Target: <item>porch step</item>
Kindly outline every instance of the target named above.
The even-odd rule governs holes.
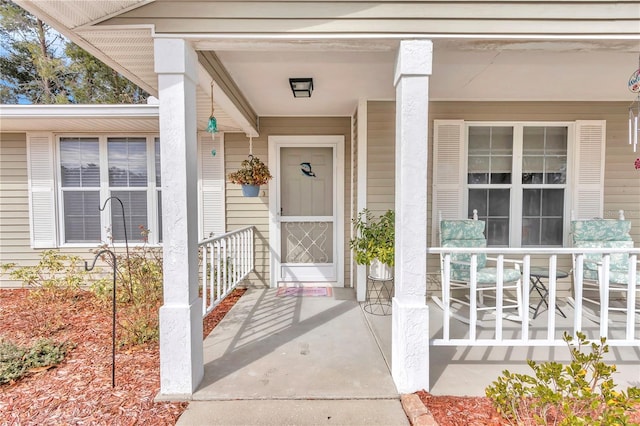
[[[257,400],[201,401],[192,401],[175,425],[181,426],[204,425],[241,425],[245,426],[258,425],[268,426],[277,425],[337,425],[406,426],[410,424],[398,398],[390,399],[333,399],[311,400],[285,399]]]

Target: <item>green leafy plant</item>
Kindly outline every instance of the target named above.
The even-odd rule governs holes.
[[[355,259],[358,264],[366,265],[376,258],[381,262],[390,266],[394,265],[395,254],[394,250],[395,238],[395,211],[389,210],[377,219],[368,209],[363,209],[353,221],[354,226],[356,233],[356,237],[350,241],[350,246],[355,254]]]
[[[91,279],[91,275],[84,270],[84,261],[78,256],[62,253],[56,250],[46,250],[41,253],[41,257],[37,265],[20,267],[15,263],[10,263],[1,265],[3,272],[8,272],[11,278],[17,280],[22,281],[23,285],[40,290],[46,290],[46,292],[39,292],[37,295],[58,298],[70,297],[74,293],[78,291],[84,283]]]
[[[262,185],[267,183],[272,177],[268,168],[257,156],[250,155],[248,159],[242,161],[240,169],[229,174],[228,178],[231,183],[250,185]]]
[[[12,383],[24,376],[33,373],[46,369],[59,364],[63,360],[70,349],[72,349],[72,345],[57,342],[47,339],[40,339],[29,347],[20,347],[9,341],[0,341],[0,384]]]
[[[116,275],[116,294],[119,313],[117,323],[119,327],[118,341],[121,346],[135,345],[157,340],[159,336],[159,328],[158,312],[162,299],[162,286],[163,282],[162,263],[162,253],[159,248],[151,247],[147,244],[148,240],[149,230],[141,225],[140,230],[144,244],[133,247],[129,253],[117,251],[114,245],[105,244],[95,249],[96,253],[107,248],[115,253],[117,266]],[[113,292],[113,276],[109,274],[93,283],[91,289],[100,302],[106,305],[111,305]],[[113,270],[113,257],[104,255],[100,258]]]
[[[618,390],[611,376],[616,370],[615,364],[610,366],[602,361],[604,355],[609,349],[605,338],[600,338],[600,344],[588,342],[584,333],[576,333],[577,345],[573,344],[573,338],[565,332],[564,339],[568,344],[571,355],[571,362],[565,366],[556,362],[547,362],[539,364],[531,360],[527,361],[535,375],[515,374],[505,370],[502,375],[486,389],[486,395],[493,400],[495,407],[510,424],[549,424],[572,425],[592,424],[605,425],[630,425],[628,414],[640,400],[640,389],[631,386],[627,391]],[[583,350],[590,346],[590,352]]]

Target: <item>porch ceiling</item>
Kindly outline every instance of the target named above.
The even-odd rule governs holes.
[[[635,97],[627,89],[628,77],[637,68],[640,49],[640,27],[635,35],[596,34],[577,36],[564,33],[562,40],[541,31],[535,36],[519,35],[517,40],[497,35],[465,35],[463,39],[442,33],[434,36],[433,72],[429,94],[432,100],[579,101],[630,101]],[[283,34],[277,34],[199,34],[177,35],[192,40],[197,50],[215,52],[253,110],[260,116],[347,116],[353,114],[359,99],[394,99],[393,77],[395,56],[401,35],[370,34],[371,39],[355,34]],[[153,94],[157,96],[157,78],[153,69],[153,26],[138,18],[139,12],[152,6],[175,7],[169,2],[126,0],[15,0],[21,5],[46,20],[82,46]],[[289,77],[313,77],[315,89],[310,99],[294,99],[288,85]],[[234,113],[216,105],[216,116],[223,131],[239,131],[243,126],[234,120]],[[206,122],[210,108],[207,84],[198,93],[199,125]],[[625,10],[614,8],[604,20],[612,26]],[[639,17],[631,15],[626,27]],[[126,24],[115,19],[127,15]],[[212,2],[207,10],[215,10]],[[608,2],[598,2],[597,8]],[[211,80],[201,77],[200,82]]]

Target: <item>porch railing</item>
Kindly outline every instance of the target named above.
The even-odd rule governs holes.
[[[254,227],[250,226],[201,241],[199,245],[201,264],[201,287],[203,302],[203,317],[210,312],[243,280],[254,270]]]
[[[519,263],[522,274],[522,316],[516,321],[512,321],[513,317],[505,317],[503,298],[503,276],[499,273],[496,288],[495,310],[490,321],[482,322],[471,312],[476,306],[474,294],[470,295],[468,312],[464,322],[453,322],[454,310],[450,305],[447,291],[436,295],[443,298],[443,309],[433,309],[442,315],[442,331],[430,343],[437,346],[565,346],[563,335],[565,331],[574,336],[577,331],[586,332],[591,341],[598,341],[600,337],[606,337],[609,346],[634,346],[640,344],[640,310],[636,304],[638,286],[628,285],[622,305],[622,312],[618,311],[614,322],[609,314],[609,289],[608,266],[613,253],[626,253],[629,257],[628,283],[636,282],[637,261],[640,248],[536,248],[516,249],[494,248],[453,248],[431,247],[427,253],[441,256],[441,269],[449,272],[451,265],[451,255],[457,253],[471,254],[471,264],[476,265],[478,254],[484,253],[497,260],[498,270],[509,261]],[[602,253],[602,268],[604,272],[599,291],[601,307],[595,316],[590,312],[591,318],[585,318],[583,266],[586,254]],[[549,267],[547,310],[538,317],[544,320],[534,322],[530,317],[530,300],[532,255],[537,266]],[[556,307],[559,301],[556,274],[559,255],[566,260],[575,259],[575,263],[567,279],[571,281],[571,297],[573,302],[568,314],[569,320],[565,320],[559,325],[556,321]],[[449,274],[442,274],[442,289],[450,289]],[[470,287],[475,288],[478,282],[471,282]],[[472,280],[476,280],[476,274],[472,274]]]

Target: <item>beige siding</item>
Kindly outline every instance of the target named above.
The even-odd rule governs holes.
[[[444,119],[526,121],[555,121],[606,120],[606,143],[604,205],[604,217],[615,218],[619,209],[625,210],[626,216],[632,223],[632,236],[635,242],[640,242],[640,173],[634,169],[633,162],[640,155],[636,155],[628,144],[628,102],[513,102],[509,103],[493,102],[433,102],[430,106],[430,121],[434,119]],[[431,138],[429,142],[430,154],[433,142]]]
[[[226,205],[227,231],[255,224],[257,230],[256,237],[255,257],[256,261],[256,273],[251,279],[253,285],[269,285],[269,252],[268,248],[269,232],[268,199],[269,195],[267,187],[261,187],[260,197],[252,198],[243,198],[240,185],[226,184]],[[351,119],[346,117],[299,118],[276,117],[260,117],[260,137],[253,139],[253,153],[266,163],[268,162],[268,136],[273,135],[342,135],[345,139],[344,163],[345,167],[344,175],[347,180],[351,174]],[[246,158],[249,152],[249,140],[244,134],[228,133],[225,136],[225,173],[227,174],[239,167],[242,160]],[[349,286],[350,269],[348,247],[350,232],[350,213],[349,209],[351,196],[350,187],[346,183],[344,197],[345,212],[344,216],[345,270],[345,285]]]
[[[27,168],[26,135],[17,133],[0,133],[0,264],[10,263],[33,264],[36,257],[30,247]],[[3,286],[11,286],[20,285],[19,282],[11,281],[7,275],[2,275],[0,283]]]
[[[0,133],[0,264],[15,263],[19,267],[36,265],[40,259],[43,249],[33,249],[30,242],[29,211],[29,190],[28,186],[26,133]],[[94,255],[89,252],[93,247],[63,248],[59,250],[64,253],[76,255],[86,260],[91,261]],[[21,281],[11,280],[8,273],[0,273],[0,287],[22,287]]]
[[[640,154],[634,154],[628,143],[628,103],[621,102],[431,102],[429,110],[429,123],[436,119],[461,119],[473,121],[562,121],[589,120],[606,120],[606,149],[605,168],[604,217],[615,218],[619,209],[625,210],[626,216],[632,223],[632,236],[637,245],[640,241],[640,173],[634,169],[633,162]],[[389,198],[393,188],[395,176],[387,174],[388,163],[379,161],[376,155],[368,157],[369,193],[376,200],[386,199],[393,207],[393,198]],[[369,129],[377,134],[374,138],[369,137],[369,150],[380,150],[381,136],[384,132],[380,127],[384,122],[391,137],[388,142],[391,146],[395,138],[391,133],[394,125],[392,120],[384,120],[382,116],[369,113]],[[430,131],[428,152],[429,180],[432,175],[433,130],[431,124]],[[369,107],[381,112],[384,103],[388,113],[393,111],[394,101],[387,102],[370,102]],[[431,223],[431,185],[428,184],[428,204],[429,223]],[[430,259],[428,267],[430,271],[436,271],[438,267],[437,259]],[[567,269],[571,267],[568,259],[562,259],[558,266]],[[431,227],[428,225],[428,241],[431,241]],[[379,208],[383,205],[373,205],[369,199],[369,206]]]
[[[286,31],[292,33],[423,33],[427,31],[432,34],[581,34],[637,34],[638,24],[637,4],[633,2],[591,1],[577,3],[559,0],[542,2],[538,1],[410,1],[376,2],[354,1],[327,2],[321,1],[263,1],[258,8],[254,2],[206,2],[191,0],[158,0],[103,21],[99,25],[114,25],[155,24],[156,33],[281,33]]]
[[[29,201],[27,167],[26,135],[22,133],[0,133],[0,264],[15,263],[19,266],[32,266],[38,263],[42,250],[32,249],[30,243],[29,214]],[[8,274],[0,272],[0,287],[19,287],[23,284],[19,281],[11,280]],[[86,248],[60,250],[65,253],[78,255],[88,260],[93,258]]]
[[[394,208],[395,194],[395,102],[373,101],[367,103],[367,130],[368,134],[367,151],[367,207],[375,215],[383,214],[386,210]]]

